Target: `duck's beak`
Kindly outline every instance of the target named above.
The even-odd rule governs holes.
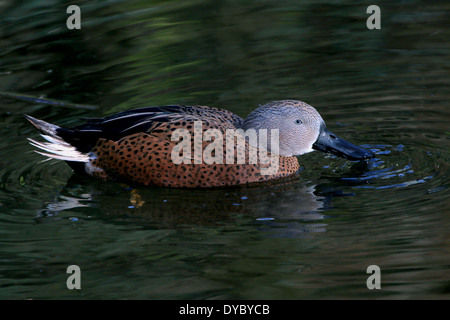
[[[331,153],[338,156],[351,160],[360,160],[372,158],[376,155],[372,151],[363,149],[348,142],[338,137],[331,132],[323,125],[319,134],[317,141],[313,145],[313,149],[327,153]]]

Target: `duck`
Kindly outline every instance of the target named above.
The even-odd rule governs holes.
[[[325,122],[317,110],[305,102],[294,100],[281,100],[267,103],[258,107],[244,119],[228,110],[207,106],[168,105],[133,109],[101,118],[84,118],[84,123],[71,128],[64,128],[28,115],[24,116],[41,134],[43,141],[27,138],[32,145],[37,148],[36,152],[50,159],[64,160],[77,173],[108,181],[118,181],[147,186],[183,188],[204,188],[243,185],[284,178],[297,174],[300,169],[299,156],[314,151],[329,153],[354,161],[360,161],[374,158],[374,153],[340,138],[327,129]]]

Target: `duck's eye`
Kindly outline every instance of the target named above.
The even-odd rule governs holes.
[[[293,122],[298,125],[302,124],[302,121],[298,119]]]

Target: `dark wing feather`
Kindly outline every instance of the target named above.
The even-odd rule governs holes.
[[[170,105],[168,106],[149,107],[130,110],[122,112],[103,118],[95,118],[85,119],[86,123],[69,129],[61,128],[58,133],[64,140],[72,144],[79,150],[83,152],[88,152],[97,142],[101,138],[116,141],[125,136],[131,135],[138,132],[145,132],[149,133],[161,123],[183,120],[194,119],[202,120],[202,118],[213,119],[230,123],[239,128],[243,120],[229,111],[210,107],[196,106]]]

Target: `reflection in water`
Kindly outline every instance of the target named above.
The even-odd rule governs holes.
[[[73,176],[66,186],[55,196],[53,201],[44,204],[45,208],[38,210],[37,221],[47,223],[54,219],[59,220],[61,216],[67,216],[64,211],[70,212],[74,209],[91,207],[101,210],[95,214],[97,219],[102,217],[112,222],[126,221],[136,225],[160,229],[167,228],[188,228],[206,226],[217,226],[225,224],[233,224],[242,217],[257,224],[261,224],[263,230],[274,232],[283,236],[300,236],[304,233],[325,231],[324,225],[316,225],[311,222],[324,219],[323,211],[330,199],[324,196],[316,196],[317,190],[315,186],[304,185],[293,179],[289,181],[268,184],[234,188],[221,188],[205,190],[150,188],[133,188],[119,184],[103,185],[99,182],[93,182],[84,177]],[[117,195],[111,202],[111,191]]]

